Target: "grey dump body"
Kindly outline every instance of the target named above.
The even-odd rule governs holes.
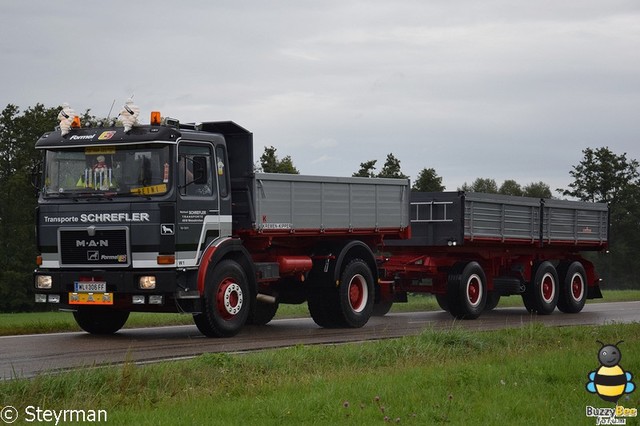
[[[554,245],[579,245],[583,248],[591,246],[598,247],[607,244],[609,223],[608,206],[603,203],[591,203],[561,200],[508,196],[495,194],[450,192],[434,193],[413,192],[411,198],[410,212],[412,235],[411,240],[392,244],[434,246],[446,246],[479,243],[487,241],[523,244]]]
[[[403,229],[408,226],[408,208],[409,184],[407,180],[393,179],[383,179],[324,177],[259,173],[254,177],[252,190],[255,215],[252,225],[257,231],[280,230],[289,230],[293,232],[305,230],[324,231],[351,230]]]

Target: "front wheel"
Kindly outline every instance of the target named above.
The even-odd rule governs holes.
[[[548,315],[552,313],[557,305],[559,296],[558,285],[558,275],[554,266],[548,261],[543,261],[536,266],[533,279],[526,287],[525,292],[522,296],[525,307],[530,312],[534,312],[540,315]]]
[[[463,263],[454,265],[449,275],[447,286],[447,305],[451,314],[455,317],[461,319],[474,319],[479,317],[483,311],[486,303],[486,277],[481,265],[477,262],[473,261],[465,264]]]
[[[129,316],[129,312],[123,311],[119,311],[108,308],[95,308],[91,309],[80,309],[77,311],[73,312],[74,318],[79,326],[85,331],[92,334],[103,335],[114,334],[124,326]]]
[[[228,337],[236,335],[247,320],[250,306],[250,294],[248,282],[245,272],[239,264],[232,260],[223,260],[207,273],[204,295],[202,299],[203,312],[199,314],[194,314],[194,321],[200,332],[209,337]]]

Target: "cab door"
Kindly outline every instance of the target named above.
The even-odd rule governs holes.
[[[178,145],[177,168],[177,182],[176,257],[178,267],[187,267],[197,265],[202,254],[208,243],[218,237],[221,233],[220,214],[220,201],[217,174],[217,164],[214,144],[207,142],[199,142],[181,141]]]

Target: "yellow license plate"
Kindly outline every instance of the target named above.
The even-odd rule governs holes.
[[[113,305],[113,293],[82,293],[71,292],[69,295],[69,304],[86,305]]]

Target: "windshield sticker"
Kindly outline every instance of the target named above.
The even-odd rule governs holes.
[[[102,155],[111,154],[115,154],[116,150],[115,146],[96,146],[92,147],[89,147],[85,148],[85,154],[88,155],[93,155],[104,154]],[[100,139],[103,139],[101,134]],[[106,131],[102,134],[107,133]],[[110,139],[108,138],[103,138],[106,139]]]

